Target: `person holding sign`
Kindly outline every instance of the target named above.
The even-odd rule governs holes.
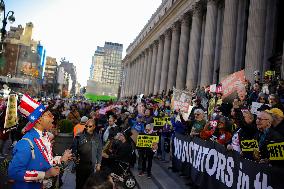
[[[153,142],[151,147],[149,147],[141,148],[141,152],[140,154],[142,158],[142,170],[139,174],[139,176],[143,176],[146,170],[146,161],[147,163],[147,178],[151,179],[151,174],[152,162],[154,154],[157,150],[158,146],[157,142]],[[147,135],[151,136],[156,135],[153,132],[153,125],[151,124],[147,124],[143,135]]]
[[[283,166],[284,164],[284,159],[283,150],[279,150],[278,146],[277,148],[271,145],[271,144],[276,143],[282,143],[284,142],[284,138],[280,133],[276,131],[271,128],[273,119],[271,114],[269,112],[265,111],[261,111],[257,116],[256,122],[258,130],[257,137],[259,148],[259,153],[254,153],[255,160],[259,161],[261,163],[270,163],[273,165],[277,164]],[[274,161],[279,159],[282,162],[278,162]]]

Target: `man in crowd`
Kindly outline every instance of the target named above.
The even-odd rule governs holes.
[[[78,134],[83,132],[85,128],[85,125],[88,120],[88,117],[84,116],[83,116],[80,121],[80,124],[79,122],[76,126],[75,124],[74,131],[74,139],[75,137],[75,136],[79,135]]]
[[[102,143],[101,138],[99,134],[95,132],[96,125],[95,124],[95,120],[91,119],[86,122],[85,130],[83,132],[76,136],[72,146],[72,152],[77,156],[75,157],[79,160],[79,164],[76,167],[76,189],[78,189],[82,188],[88,177],[95,171],[100,171],[102,156]]]
[[[255,160],[259,161],[261,163],[268,163],[269,161],[269,152],[267,146],[269,144],[271,144],[277,142],[283,142],[284,140],[284,136],[283,136],[278,132],[274,130],[270,127],[272,127],[273,118],[271,114],[266,111],[262,111],[257,115],[256,124],[259,131],[257,134],[256,139],[257,137],[259,148],[259,153],[256,152],[255,155]],[[269,162],[273,164],[275,162]]]
[[[108,126],[107,126],[103,135],[103,140],[105,144],[108,140],[115,138],[114,137],[119,131],[119,129],[117,125],[116,124],[116,115],[111,115],[109,118],[108,122]]]

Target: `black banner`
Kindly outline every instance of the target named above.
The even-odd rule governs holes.
[[[277,167],[272,167],[266,164],[261,164],[242,158],[236,151],[227,151],[224,146],[212,141],[206,141],[196,137],[195,138],[187,137],[182,135],[176,134],[173,141],[173,166],[178,170],[186,174],[190,175],[194,183],[195,183],[202,189],[219,189],[223,188],[244,189],[284,189],[284,180],[282,177],[284,174],[284,170]]]

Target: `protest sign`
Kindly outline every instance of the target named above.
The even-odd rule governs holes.
[[[244,151],[251,151],[258,150],[258,144],[257,140],[242,140],[241,143],[241,150]]]
[[[162,127],[166,124],[171,125],[170,117],[166,116],[167,117],[156,117],[152,118],[154,119],[154,127]]]
[[[241,92],[242,90],[245,86],[245,75],[244,70],[243,70],[236,72],[228,76],[221,82],[222,88],[222,94],[223,92],[222,98],[225,99],[227,98],[232,99],[236,97],[237,92]],[[231,96],[234,95],[233,97]]]
[[[224,146],[209,140],[203,140],[197,137],[192,138],[176,133],[176,134],[173,140],[173,166],[178,171],[182,171],[186,176],[190,176],[192,180],[198,187],[200,189],[216,188],[221,189],[238,189],[242,188],[249,189],[283,189],[283,181],[275,175],[284,175],[284,169],[277,167],[272,167],[267,164],[260,164],[241,157],[237,151],[229,151]]]
[[[209,91],[212,93],[216,92],[216,84],[211,84],[213,85],[210,85]]]
[[[284,142],[280,142],[282,143],[276,143],[267,145],[267,147],[269,154],[270,158],[268,159],[273,160],[284,160]]]
[[[154,127],[159,127],[164,126],[164,121],[163,117],[155,117],[153,118],[154,122]]]
[[[142,147],[143,149],[143,147],[152,148],[153,144],[154,143],[158,143],[159,141],[159,136],[143,135],[138,135],[137,140],[136,146],[138,147]]]
[[[173,96],[172,101],[174,110],[180,110],[182,112],[187,113],[189,108],[191,99],[191,96],[189,92],[190,91],[180,90],[173,88]]]
[[[10,96],[9,94],[8,101],[6,111],[4,127],[5,130],[9,130],[10,129],[14,126],[16,126],[17,122],[17,98],[18,98],[16,94],[11,94]]]
[[[269,70],[268,69],[265,73],[265,76],[274,76],[275,75],[275,71]]]
[[[259,112],[258,113],[257,109],[260,108],[263,104],[264,103],[252,102],[251,109],[251,113],[255,115],[257,115]]]

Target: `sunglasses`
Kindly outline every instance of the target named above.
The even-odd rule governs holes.
[[[92,125],[87,125],[84,127],[88,128],[92,128],[94,126]]]

